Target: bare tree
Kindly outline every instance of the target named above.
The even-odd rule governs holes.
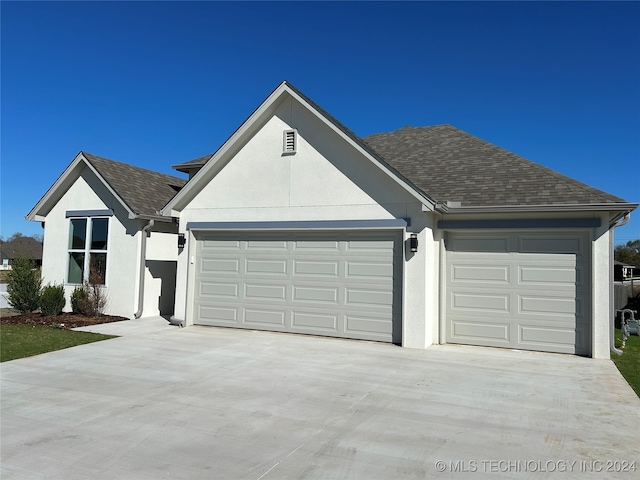
[[[99,270],[92,265],[89,272],[89,279],[85,281],[83,287],[87,294],[85,301],[86,305],[84,309],[88,315],[94,316],[96,317],[102,315],[108,303],[108,297],[106,289],[104,285],[104,279]]]

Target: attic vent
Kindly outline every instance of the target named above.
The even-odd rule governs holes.
[[[285,130],[283,136],[283,154],[291,155],[296,153],[297,145],[297,131],[294,129],[290,130]]]

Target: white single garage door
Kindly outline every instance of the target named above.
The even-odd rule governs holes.
[[[194,324],[288,332],[401,343],[401,303],[402,253],[400,232],[370,231],[366,232],[266,233],[196,232],[197,252],[195,279]]]
[[[590,355],[590,244],[585,234],[544,233],[483,234],[449,233],[446,238],[446,338],[449,343],[467,344],[585,355]]]

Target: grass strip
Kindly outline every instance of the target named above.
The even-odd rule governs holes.
[[[638,396],[640,397],[640,336],[632,335],[627,338],[625,347],[621,356],[612,353],[611,358],[622,375]],[[616,329],[615,340],[616,346],[620,348],[622,341],[621,329]]]
[[[113,336],[94,333],[68,330],[61,328],[32,325],[1,325],[0,330],[0,362],[23,358],[48,352],[108,339],[116,337]]]

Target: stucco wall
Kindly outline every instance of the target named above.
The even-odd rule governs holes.
[[[108,253],[106,279],[106,290],[109,301],[104,313],[131,318],[135,310],[134,296],[136,291],[137,277],[136,269],[139,247],[136,222],[128,219],[126,213],[90,170],[85,168],[80,176],[46,216],[45,226],[42,275],[45,283],[62,283],[66,281],[68,258],[69,219],[66,218],[66,210],[90,210],[111,209],[115,212],[109,223],[108,242]],[[69,297],[76,285],[65,284],[65,291],[67,298],[66,311],[72,310]]]
[[[180,231],[187,234],[188,246],[180,254],[178,266],[175,316],[192,324],[189,308],[193,300],[184,285],[193,285],[192,273],[188,268],[195,253],[195,241],[185,229],[188,222],[328,220],[388,219],[406,218],[410,225],[404,237],[414,232],[419,234],[420,247],[417,253],[407,257],[404,265],[403,322],[403,345],[413,347],[424,348],[432,343],[434,311],[437,307],[437,296],[426,302],[425,289],[429,289],[427,295],[436,295],[433,272],[427,275],[426,264],[433,265],[433,259],[426,260],[437,248],[430,230],[429,216],[421,210],[420,202],[306,109],[289,100],[282,103],[276,112],[251,139],[238,150],[188,205],[180,212]],[[297,154],[283,155],[283,131],[295,127],[298,132]]]
[[[173,314],[175,297],[175,279],[178,253],[177,242],[177,234],[153,231],[147,240],[147,247],[145,267],[145,290],[142,317]]]
[[[597,358],[610,358],[609,348],[610,324],[612,313],[611,294],[613,286],[612,269],[613,258],[610,246],[612,232],[609,228],[609,214],[607,212],[600,215],[602,226],[593,230],[592,253],[592,316],[593,320],[592,339],[592,357]]]

